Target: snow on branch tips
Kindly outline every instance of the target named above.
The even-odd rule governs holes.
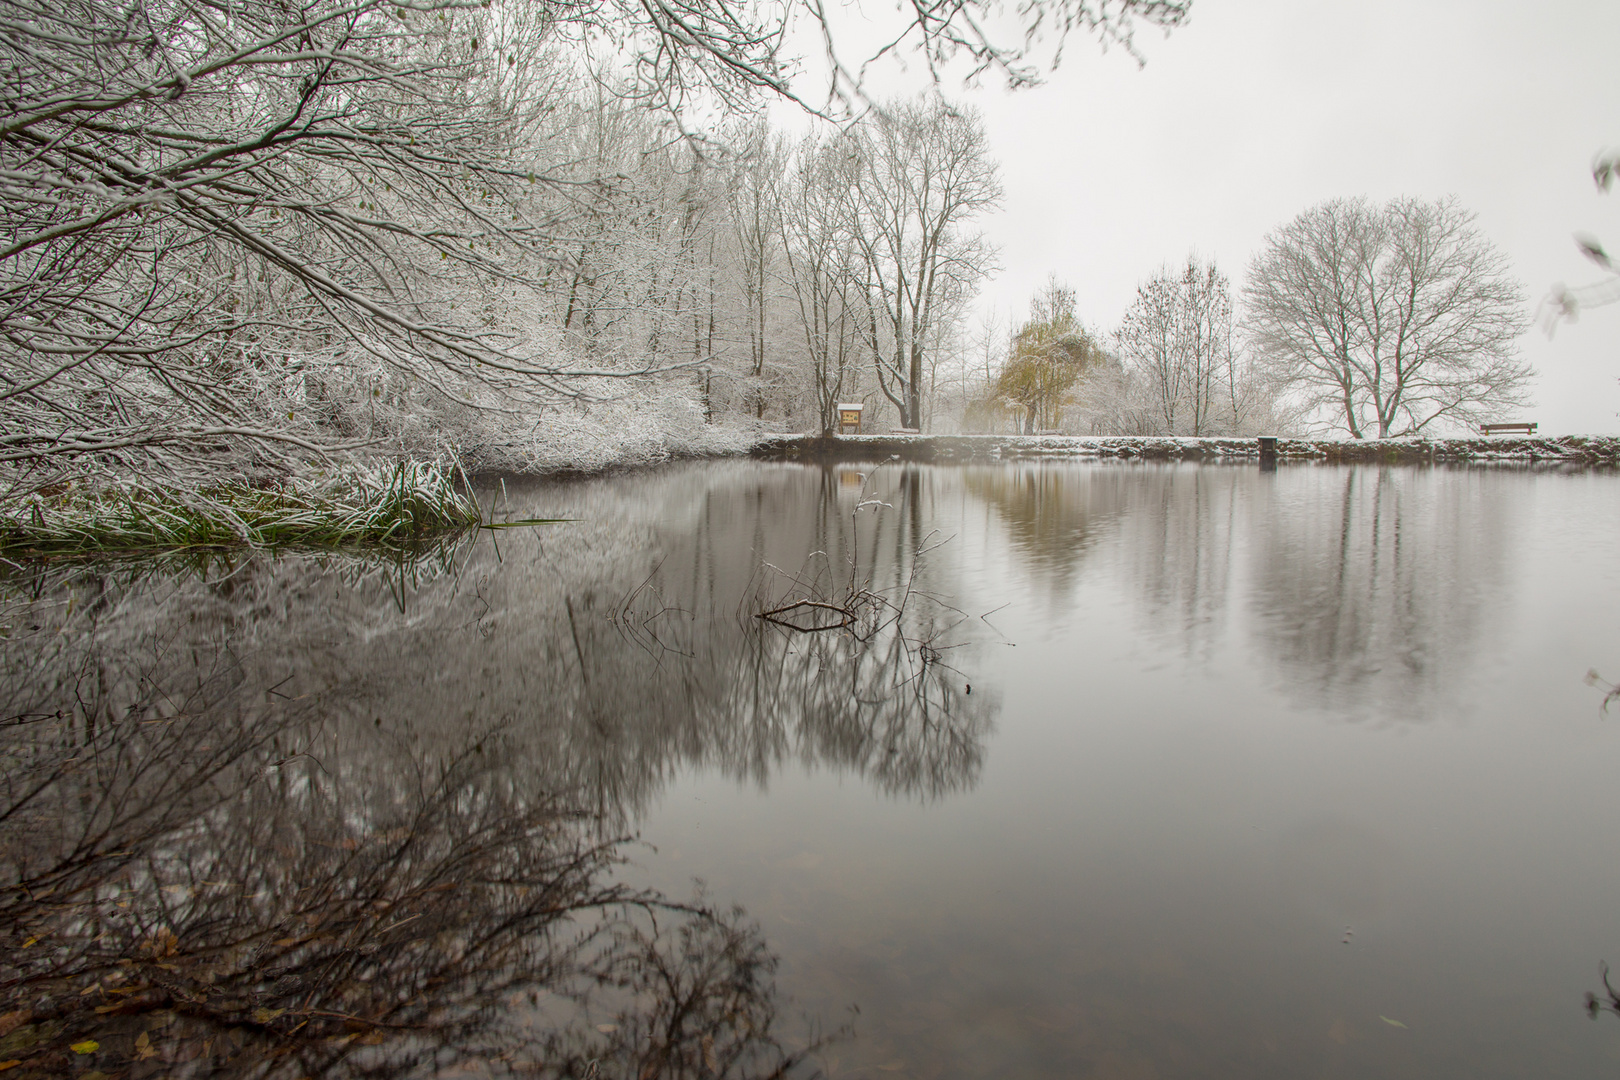
[[[99,465],[180,473],[199,462],[232,469],[272,468],[376,438],[349,416],[357,400],[371,410],[575,399],[580,377],[632,374],[648,365],[575,365],[516,330],[510,317],[557,263],[556,237],[578,216],[600,210],[609,194],[602,179],[541,168],[539,117],[559,106],[562,81],[547,79],[552,16],[517,4],[318,2],[296,7],[224,0],[158,0],[125,8],[84,0],[40,7],[4,0],[8,33],[0,43],[7,113],[0,130],[0,463],[61,466],[92,455]]]

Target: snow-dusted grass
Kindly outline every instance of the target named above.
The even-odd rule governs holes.
[[[91,487],[79,483],[0,507],[0,551],[8,555],[73,555],[133,549],[171,549],[246,545],[332,547],[358,543],[403,545],[446,530],[482,525],[482,513],[453,465],[440,461],[350,467],[270,489],[225,484],[196,491],[154,486]]]

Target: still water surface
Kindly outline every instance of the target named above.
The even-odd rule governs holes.
[[[352,865],[376,840],[410,832],[417,925],[435,924],[438,964],[470,963],[467,942],[512,937],[485,959],[485,992],[425,963],[385,926],[381,951],[402,950],[399,1001],[443,996],[482,1024],[439,1033],[433,1050],[396,1060],[392,1068],[602,1076],[768,1072],[818,1030],[836,1036],[795,1068],[839,1077],[1473,1077],[1612,1075],[1620,1067],[1620,1021],[1588,1019],[1601,961],[1620,961],[1619,718],[1605,720],[1589,667],[1620,680],[1620,476],[1533,471],[1089,464],[824,469],[741,462],[683,466],[580,483],[507,485],[512,516],[568,516],[572,523],[498,534],[412,564],[284,557],[205,569],[34,570],[13,579],[4,651],[8,716],[79,716],[68,738],[103,747],[120,717],[175,731],[156,751],[188,763],[146,800],[169,809],[118,815],[85,808],[138,788],[51,772],[47,797],[3,818],[8,886],[123,855],[113,893],[163,907],[128,934],[129,949],[184,955],[160,928],[256,920],[252,933],[275,936],[310,905],[278,900],[325,879],[346,902],[400,904],[396,880],[356,887]],[[594,854],[579,910],[600,911],[626,889],[726,912],[666,955],[716,962],[747,995],[691,1031],[685,1059],[609,1044],[666,1021],[657,982],[613,967],[620,1000],[531,992],[567,965],[526,951],[530,937],[557,935],[553,906],[513,921],[505,885]],[[536,810],[585,809],[519,868],[459,864],[471,836],[502,852],[534,835]],[[811,597],[855,618],[848,629],[806,632],[759,621],[756,613]],[[9,903],[18,925],[6,974],[51,997],[20,957],[23,932],[71,937],[61,916]],[[26,746],[9,720],[7,805],[22,805],[47,739]],[[255,905],[207,909],[201,874],[261,876]],[[478,928],[419,899],[462,878],[482,882]],[[242,1012],[277,992],[274,978],[236,971]],[[308,1071],[356,1068],[351,1051],[301,1050]],[[372,975],[343,1009],[382,1016]],[[748,967],[738,935],[780,961]],[[843,616],[828,607],[782,617],[806,625]],[[200,776],[223,793],[192,807]]]

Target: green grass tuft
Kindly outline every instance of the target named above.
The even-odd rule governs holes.
[[[0,507],[0,554],[13,557],[88,555],[117,551],[234,547],[239,546],[329,548],[360,544],[407,547],[435,534],[489,524],[454,466],[434,461],[340,470],[333,475],[273,489],[225,485],[192,492],[154,487],[90,490],[74,487]]]

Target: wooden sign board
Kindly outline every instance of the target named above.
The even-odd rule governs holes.
[[[840,434],[860,434],[861,422],[864,405],[859,403],[839,403],[837,407],[839,419]]]

